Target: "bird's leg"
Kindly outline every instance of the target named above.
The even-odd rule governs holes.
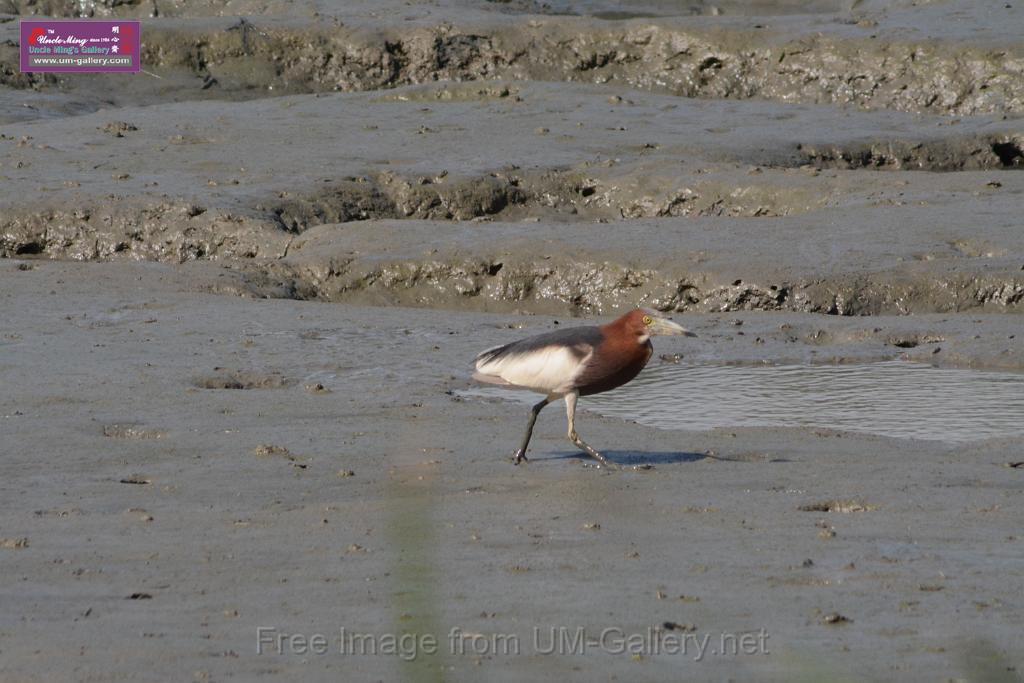
[[[528,461],[526,454],[527,448],[532,436],[532,432],[537,418],[541,410],[550,402],[550,398],[546,398],[541,401],[532,407],[525,434],[520,446],[514,454],[513,457],[514,464],[518,464],[523,461]]]
[[[568,422],[568,438],[578,447],[584,451],[593,458],[600,462],[604,467],[610,470],[617,469],[615,465],[609,461],[601,454],[583,441],[576,432],[574,425],[575,408],[579,393],[575,391],[566,395],[565,399]]]

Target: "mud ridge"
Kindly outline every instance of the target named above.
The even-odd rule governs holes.
[[[777,42],[759,37],[756,31],[719,31],[704,34],[675,27],[632,22],[621,28],[608,28],[592,22],[560,19],[525,27],[464,29],[444,27],[376,33],[350,31],[313,35],[282,30],[260,31],[261,39],[245,46],[240,32],[197,35],[158,31],[147,44],[147,61],[157,67],[187,67],[199,76],[216,78],[223,88],[233,82],[249,87],[295,90],[371,90],[432,81],[502,78],[616,83],[688,97],[744,99],[753,97],[794,102],[852,104],[864,107],[963,114],[1024,111],[1024,56],[1008,51],[964,47],[936,52],[930,46],[847,39],[818,35]],[[268,82],[245,79],[250,74],[272,75]]]
[[[826,200],[810,190],[781,189],[765,184],[739,187],[720,182],[682,183],[677,179],[656,182],[649,178],[643,188],[629,182],[629,175],[601,178],[570,170],[524,173],[511,170],[491,173],[481,177],[449,181],[443,175],[406,178],[389,173],[372,176],[352,177],[305,195],[283,198],[256,208],[268,208],[284,230],[297,234],[317,225],[379,219],[420,219],[461,221],[491,217],[524,217],[542,212],[585,220],[617,220],[675,216],[727,216],[772,217],[798,214],[824,204]]]
[[[300,232],[316,225],[386,218],[415,218],[441,220],[464,220],[500,214],[514,207],[543,206],[570,210],[592,193],[592,182],[581,176],[558,173],[544,174],[543,178],[529,181],[516,174],[494,173],[481,177],[445,182],[444,175],[406,179],[388,172],[374,177],[352,177],[308,195],[285,199],[271,205],[270,210],[286,230]]]
[[[82,260],[100,260],[122,258],[179,263],[200,258],[229,258],[280,257],[286,254],[289,238],[274,220],[220,210],[211,210],[183,200],[152,201],[108,198],[104,203],[76,209],[56,208],[40,210],[18,210],[7,212],[0,221],[0,257],[37,256],[59,259]]]
[[[316,249],[306,257],[300,247],[296,256],[273,262],[238,264],[245,277],[236,294],[264,297],[310,299],[334,302],[456,308],[469,304],[489,310],[528,310],[559,313],[597,314],[636,302],[645,302],[659,310],[681,312],[780,311],[850,316],[976,311],[1012,313],[1024,311],[1024,275],[1010,272],[981,275],[936,272],[909,278],[904,273],[888,271],[864,275],[811,278],[797,274],[790,278],[723,281],[722,275],[697,269],[683,273],[632,266],[625,262],[543,257],[539,259],[464,257],[389,260],[371,257],[328,257]]]
[[[1016,50],[959,45],[936,51],[930,43],[897,42],[813,34],[790,38],[751,28],[697,29],[668,20],[609,22],[573,17],[550,17],[520,25],[441,26],[379,29],[260,26],[247,21],[243,30],[199,30],[157,24],[148,31],[142,57],[147,69],[182,69],[196,77],[196,83],[230,97],[288,93],[374,90],[441,80],[515,79],[609,83],[689,97],[738,99],[757,98],[787,102],[849,104],[861,107],[955,114],[1024,112],[1024,56]],[[18,77],[13,45],[0,52],[0,72],[11,87],[41,87],[51,82]]]
[[[867,142],[853,145],[799,145],[798,163],[820,168],[839,169],[871,169],[939,171],[943,172],[1000,169],[1024,169],[1024,134],[960,138],[917,142],[900,140]]]
[[[800,214],[826,202],[811,191],[776,188],[770,185],[735,186],[713,181],[684,185],[677,179],[650,180],[645,187],[636,187],[628,175],[600,178],[573,169],[524,173],[511,170],[462,179],[448,179],[446,173],[408,178],[391,173],[348,178],[299,196],[280,196],[243,211],[208,208],[184,199],[144,199],[111,195],[101,203],[78,208],[14,209],[0,218],[0,257],[37,256],[74,260],[129,259],[177,262],[199,259],[279,258],[286,254],[292,237],[318,225],[382,219],[424,219],[462,221],[493,218],[539,220],[539,215],[551,214],[575,220],[606,221],[659,217],[741,216],[766,217]]]

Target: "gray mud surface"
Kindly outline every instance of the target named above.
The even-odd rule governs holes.
[[[0,681],[301,680],[1022,680],[1022,448],[1004,437],[956,445],[810,428],[661,429],[582,412],[580,433],[627,469],[613,475],[589,466],[565,439],[560,405],[542,413],[526,467],[506,461],[527,418],[520,403],[465,395],[472,356],[488,346],[646,304],[671,313],[700,336],[656,340],[654,363],[799,364],[909,360],[958,369],[1024,371],[1024,124],[1024,3],[869,1],[470,0],[329,2],[316,0],[0,0],[0,574]],[[74,76],[18,73],[17,19],[36,15],[142,18],[145,74]],[[686,654],[616,651],[608,640],[579,654],[543,654],[533,635],[579,629],[690,638]],[[439,655],[339,654],[339,628],[355,633],[435,635]],[[276,641],[257,653],[257,628],[329,640],[323,655]],[[723,636],[768,637],[756,652],[723,654]],[[494,636],[517,637],[519,654],[495,650]],[[677,410],[700,411],[700,395]]]
[[[201,680],[550,679],[676,680],[683,678],[925,679],[938,672],[971,676],[1016,665],[1020,626],[1020,471],[1004,465],[1020,459],[1019,443],[999,440],[956,448],[818,429],[666,431],[584,414],[581,432],[620,462],[642,468],[610,475],[586,466],[564,439],[562,410],[542,413],[530,464],[516,468],[500,458],[518,437],[525,409],[500,401],[458,400],[468,358],[482,346],[551,326],[549,318],[245,299],[193,292],[217,270],[150,264],[36,263],[28,272],[0,262],[5,315],[3,350],[3,536],[28,545],[0,549],[6,580],[0,642],[10,680],[166,680],[193,675]],[[850,360],[900,357],[907,339],[944,329],[956,353],[997,352],[1010,329],[1008,316],[986,316],[978,323],[930,317],[843,318],[793,314],[745,317],[748,336],[785,326],[801,339],[756,345],[736,330],[733,314],[693,318],[698,340],[658,340],[659,354],[688,353],[701,338],[701,360],[747,362],[833,352]],[[450,655],[405,662],[393,656],[254,654],[257,626],[300,635],[396,631],[520,635],[520,655]],[[532,628],[564,627],[644,633],[668,622],[701,635],[766,631],[768,655],[710,656],[604,654],[553,656],[534,651]],[[980,328],[984,343],[969,342]]]

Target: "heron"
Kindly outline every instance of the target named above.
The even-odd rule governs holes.
[[[537,417],[546,405],[561,398],[565,399],[569,440],[607,469],[616,469],[611,462],[581,439],[575,427],[575,410],[579,397],[612,390],[632,380],[645,366],[654,351],[649,337],[656,335],[682,335],[692,337],[697,336],[653,309],[637,308],[602,326],[585,326],[556,330],[487,349],[476,356],[473,378],[486,383],[525,388],[544,395],[544,399],[532,407],[521,444],[511,457],[516,465],[527,460],[526,453]]]

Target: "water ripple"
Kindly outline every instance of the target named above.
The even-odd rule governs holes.
[[[654,365],[635,381],[612,394],[591,397],[590,406],[598,412],[660,427],[702,430],[725,426],[746,427],[762,426],[823,427],[903,438],[961,442],[1024,434],[1024,374],[936,368],[925,364],[894,361],[854,365],[712,366]]]
[[[818,365],[747,366],[654,364],[634,381],[611,393],[584,398],[580,406],[605,415],[634,420],[650,426],[704,431],[719,427],[818,427],[896,437],[959,443],[1024,434],[1024,374],[941,368],[901,361],[852,365]],[[499,389],[501,396],[511,396],[511,392]]]

